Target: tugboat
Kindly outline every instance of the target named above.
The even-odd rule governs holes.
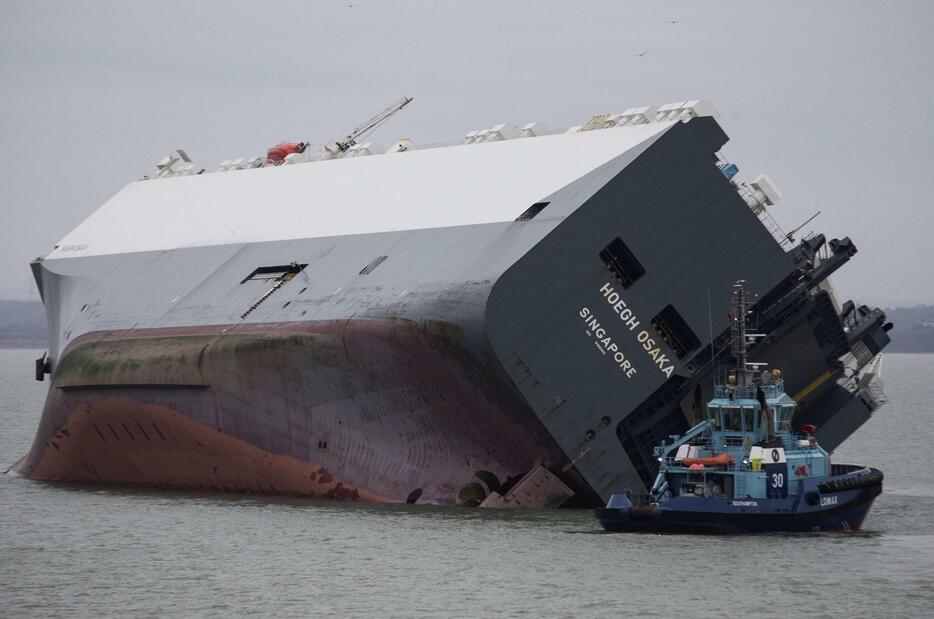
[[[605,508],[596,509],[596,517],[605,530],[612,532],[697,533],[794,532],[859,529],[876,497],[882,492],[883,472],[863,466],[831,464],[830,455],[816,442],[814,425],[804,425],[797,432],[791,427],[797,403],[785,393],[781,371],[747,361],[747,344],[755,335],[747,334],[747,297],[741,280],[732,290],[732,351],[737,368],[714,388],[714,397],[706,406],[706,418],[682,436],[675,436],[655,448],[660,470],[648,495],[613,494]]]

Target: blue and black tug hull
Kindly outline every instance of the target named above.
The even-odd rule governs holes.
[[[684,533],[720,534],[725,533],[805,532],[860,529],[873,501],[882,491],[883,472],[875,469],[863,468],[855,471],[818,480],[803,480],[797,496],[779,499],[765,499],[707,498],[688,496],[673,497],[663,505],[643,503],[646,497],[635,497],[624,494],[614,495],[606,507],[595,510],[596,518],[607,532]]]

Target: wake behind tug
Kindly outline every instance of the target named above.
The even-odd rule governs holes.
[[[779,370],[758,374],[759,365],[746,360],[746,294],[741,282],[733,290],[732,343],[737,367],[724,384],[715,386],[714,397],[706,406],[707,419],[694,426],[687,433],[655,448],[659,464],[659,472],[648,495],[613,494],[605,508],[597,509],[595,515],[605,530],[612,532],[715,533],[789,532],[860,529],[874,499],[882,492],[883,472],[866,467],[850,465],[831,465],[829,454],[815,441],[813,425],[803,426],[800,434],[791,428],[797,403],[784,392],[784,384]]]

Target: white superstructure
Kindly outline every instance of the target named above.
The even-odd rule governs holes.
[[[187,157],[179,157],[183,172],[177,175],[163,165],[161,178],[131,182],[64,238],[46,258],[64,258],[297,238],[311,238],[507,221],[517,217],[516,204],[530,206],[623,153],[641,152],[675,123],[697,116],[715,114],[707,102],[691,101],[655,108],[634,108],[619,115],[598,115],[585,125],[560,132],[549,132],[536,122],[514,131],[506,124],[469,134],[462,144],[419,149],[405,140],[376,156],[372,142],[357,144],[351,157],[294,163],[310,158],[305,154],[286,160],[287,165],[263,166],[254,159],[229,162],[218,172],[192,175]]]

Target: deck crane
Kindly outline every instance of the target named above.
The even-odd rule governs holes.
[[[331,142],[324,145],[325,153],[323,159],[332,159],[342,156],[346,151],[357,143],[357,139],[373,130],[374,129],[408,104],[414,100],[408,97],[403,97],[382,111],[355,128],[346,136],[342,139]]]

